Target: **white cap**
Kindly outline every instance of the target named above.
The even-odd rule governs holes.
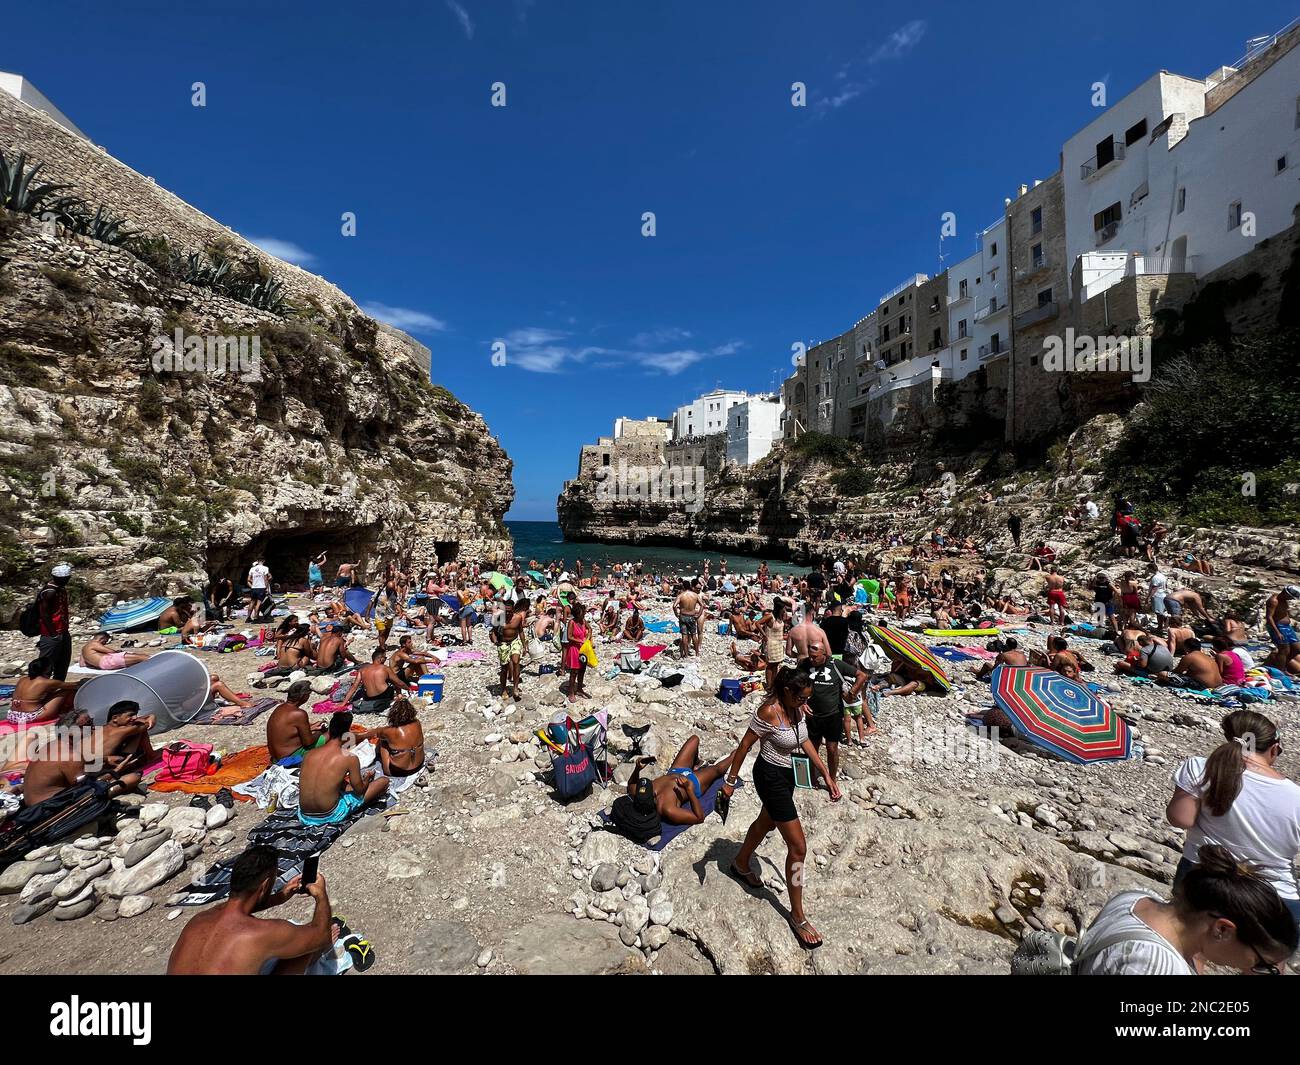
[[[70,577],[72,572],[72,568],[69,564],[61,563],[53,567],[52,571],[52,576],[57,577]]]

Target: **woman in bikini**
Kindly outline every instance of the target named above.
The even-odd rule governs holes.
[[[729,801],[738,781],[740,769],[752,746],[759,743],[760,753],[754,764],[753,783],[762,806],[728,872],[750,888],[760,889],[763,881],[751,865],[754,852],[775,827],[787,845],[786,878],[790,906],[789,923],[805,950],[820,946],[823,939],[807,918],[803,908],[803,891],[807,843],[794,801],[795,773],[792,758],[803,757],[827,781],[832,801],[838,801],[842,795],[808,736],[805,718],[813,684],[807,671],[785,666],[777,674],[774,689],[755,712],[725,774],[722,791]]]
[[[51,665],[45,658],[37,658],[29,663],[27,674],[17,682],[7,716],[8,722],[21,726],[28,726],[58,719],[61,714],[72,709],[75,692],[79,682],[58,681],[51,677]]]
[[[392,779],[408,778],[417,774],[425,767],[424,733],[414,706],[405,698],[398,698],[390,707],[387,716],[387,725],[374,730],[373,734],[376,744],[378,756],[384,775]]]

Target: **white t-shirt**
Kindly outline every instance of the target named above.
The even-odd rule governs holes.
[[[844,562],[840,560],[836,560],[833,565],[833,570],[836,576],[842,578],[846,572],[846,566]]]
[[[1089,943],[1124,933],[1132,936],[1083,959],[1078,968],[1079,975],[1196,975],[1195,971],[1179,951],[1133,912],[1134,904],[1145,898],[1160,898],[1152,893],[1143,891],[1120,892],[1107,902],[1081,938],[1075,956],[1086,955]]]
[[[1088,520],[1096,520],[1099,516],[1099,509],[1096,503],[1090,500],[1088,500],[1085,505],[1085,510]]]
[[[1167,577],[1161,572],[1157,571],[1150,576],[1150,589],[1153,595],[1164,595],[1167,585]]]
[[[1243,773],[1242,788],[1225,815],[1219,818],[1202,806],[1195,825],[1188,830],[1183,855],[1195,863],[1200,847],[1206,843],[1222,845],[1237,859],[1258,865],[1261,872],[1283,899],[1300,899],[1293,871],[1293,861],[1300,848],[1300,786],[1288,779],[1274,778],[1248,769]],[[1189,794],[1200,796],[1203,790],[1200,782],[1205,770],[1206,758],[1190,757],[1183,761],[1173,775],[1174,786]]]
[[[265,588],[267,585],[267,579],[269,576],[269,569],[264,565],[254,565],[249,572],[249,579],[251,588]]]

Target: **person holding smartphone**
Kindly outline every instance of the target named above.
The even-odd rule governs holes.
[[[167,975],[302,975],[334,942],[330,903],[324,880],[318,873],[310,884],[297,877],[275,892],[278,853],[273,847],[262,845],[248,848],[237,858],[231,874],[230,895],[225,902],[189,920],[170,954]],[[303,892],[315,901],[311,922],[301,925],[286,920],[258,918],[255,913],[284,904]]]
[[[786,878],[790,896],[789,922],[802,947],[812,950],[823,943],[820,935],[807,918],[803,906],[803,884],[807,843],[793,798],[797,782],[802,776],[804,787],[811,787],[809,767],[815,768],[826,781],[833,801],[841,799],[840,791],[809,737],[805,719],[813,685],[809,674],[804,670],[784,666],[777,674],[773,690],[755,712],[727,770],[721,792],[728,802],[739,779],[738,773],[750,749],[758,742],[761,751],[754,765],[753,781],[762,806],[730,868],[730,874],[752,889],[762,888],[761,877],[750,867],[754,852],[775,827],[787,845]]]

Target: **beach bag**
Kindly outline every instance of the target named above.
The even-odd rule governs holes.
[[[723,703],[736,704],[742,701],[744,694],[741,681],[733,679],[722,679],[718,695]]]
[[[587,667],[595,669],[599,667],[599,661],[589,636],[579,648],[579,654],[582,661]]]
[[[893,667],[891,657],[873,641],[867,641],[858,659],[860,667],[865,671],[874,675],[881,675],[890,673]]]
[[[552,757],[555,789],[562,801],[568,801],[585,793],[598,778],[590,748],[579,741],[575,741],[575,729],[570,729],[563,753]]]
[[[621,671],[632,673],[639,673],[643,667],[644,663],[638,651],[624,651],[620,654],[618,666]]]
[[[157,778],[162,781],[194,781],[206,776],[211,759],[213,745],[191,743],[183,740],[170,743],[161,750],[162,768]]]
[[[220,642],[217,646],[217,651],[220,653],[232,652],[245,649],[249,644],[248,639],[241,634],[228,634],[222,638]]]
[[[643,845],[662,834],[662,824],[656,810],[642,812],[637,809],[632,796],[625,794],[615,799],[610,810],[610,821],[618,833],[635,842]]]

